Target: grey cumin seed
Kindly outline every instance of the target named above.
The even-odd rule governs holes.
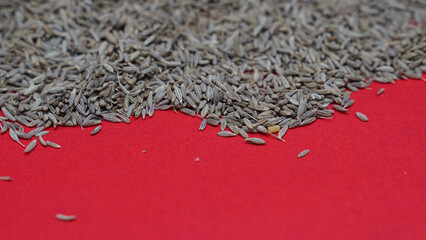
[[[42,146],[46,147],[47,145],[46,141],[41,137],[43,136],[39,136],[39,140],[42,145]]]
[[[288,130],[288,125],[284,125],[286,126],[282,127],[278,133],[278,138],[282,138],[286,133]]]
[[[30,142],[30,145],[29,143],[25,150],[25,153],[29,153],[29,152],[33,151],[37,144],[37,140],[34,140]]]
[[[195,111],[192,110],[188,108],[184,108],[180,109],[181,112],[185,114],[190,116],[194,116],[196,115]]]
[[[91,131],[91,135],[95,135],[95,134],[99,133],[99,132],[101,129],[101,125],[98,126]]]
[[[306,149],[308,150],[304,150],[298,154],[298,158],[301,158],[307,155],[310,151],[311,150]]]
[[[356,115],[360,120],[365,122],[369,120],[367,116],[362,113],[358,112],[356,112]]]
[[[12,178],[8,176],[0,176],[0,180],[3,181],[13,181],[13,178]]]
[[[227,122],[225,117],[222,117],[220,124],[220,128],[223,132],[225,130],[227,126]]]
[[[355,100],[351,99],[349,100],[345,103],[343,107],[346,108],[348,108],[352,106],[355,102]]]
[[[63,221],[68,222],[76,220],[76,216],[74,215],[69,215],[59,214],[60,213],[56,214],[56,218],[59,220]]]
[[[383,88],[382,88],[378,91],[377,96],[378,96],[384,93],[385,89]]]
[[[333,109],[337,110],[336,111],[344,113],[349,111],[349,110],[339,105],[335,105],[337,104],[333,105]]]
[[[245,141],[251,144],[258,145],[264,145],[266,143],[263,139],[257,138],[246,138]]]
[[[201,131],[205,129],[207,125],[207,120],[205,119],[203,119],[200,125],[199,130]]]
[[[370,87],[373,81],[383,84],[397,83],[398,79],[420,79],[426,70],[424,59],[424,40],[422,14],[426,9],[418,0],[366,1],[356,5],[351,1],[339,1],[338,5],[333,0],[313,1],[233,1],[207,1],[199,7],[197,1],[155,1],[150,3],[118,1],[72,1],[68,4],[26,1],[21,4],[12,1],[0,11],[5,17],[0,25],[0,41],[4,47],[0,49],[0,84],[1,134],[12,128],[11,137],[20,144],[19,138],[28,139],[39,137],[45,128],[67,126],[96,126],[105,121],[116,123],[130,123],[131,117],[152,117],[157,110],[178,110],[190,116],[200,115],[204,119],[199,129],[203,130],[207,124],[220,127],[222,131],[228,127],[232,132],[267,133],[262,130],[275,125],[293,128],[312,123],[317,118],[331,118],[334,112],[327,111],[330,103],[335,111],[346,112],[354,103],[348,91],[357,91]],[[33,9],[40,9],[51,14],[49,19]],[[26,134],[21,125],[37,128]],[[192,21],[182,21],[182,16],[191,16]],[[258,21],[247,21],[256,15]],[[273,9],[279,9],[281,14],[275,14]],[[411,21],[418,21],[417,27],[412,25]]]
[[[216,134],[222,137],[232,137],[236,136],[236,134],[232,132],[226,131],[221,131]]]
[[[49,146],[53,148],[60,149],[61,147],[61,146],[55,143],[50,141],[46,141],[47,146]]]
[[[241,127],[238,131],[238,134],[244,138],[246,139],[250,137],[249,136]]]
[[[24,145],[19,141],[19,137],[18,137],[13,129],[9,129],[9,134],[11,139],[19,144],[23,147],[25,147],[25,145]]]

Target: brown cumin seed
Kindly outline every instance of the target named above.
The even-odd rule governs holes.
[[[275,125],[271,126],[267,128],[270,133],[276,133],[280,131],[280,126],[278,125]]]

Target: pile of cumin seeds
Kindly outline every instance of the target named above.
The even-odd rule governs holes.
[[[110,0],[94,1],[25,1],[1,1],[0,10],[0,106],[4,116],[0,118],[2,134],[10,129],[21,139],[30,139],[38,135],[25,133],[22,126],[44,128],[60,126],[98,126],[102,121],[130,123],[130,117],[141,118],[152,117],[156,110],[178,109],[191,116],[197,115],[204,119],[201,131],[207,124],[252,133],[257,132],[257,126],[269,127],[274,126],[294,128],[311,123],[318,118],[331,118],[334,112],[326,107],[334,103],[342,111],[353,103],[345,90],[356,91],[369,86],[371,82],[390,83],[406,78],[421,79],[426,69],[426,6],[422,0],[359,0],[339,1],[327,0],[305,1],[262,1],[204,0],[114,1]]]

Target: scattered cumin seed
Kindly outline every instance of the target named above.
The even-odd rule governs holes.
[[[91,135],[94,135],[98,133],[101,129],[101,125],[98,126],[94,129],[92,130]]]
[[[301,158],[307,155],[310,151],[309,149],[305,150],[304,150],[298,154],[298,158]]]
[[[356,115],[360,120],[365,122],[369,120],[367,116],[362,113],[358,112],[356,112]]]
[[[59,220],[63,221],[68,222],[76,220],[76,216],[74,215],[70,215],[56,214],[56,218]]]
[[[0,180],[3,181],[13,181],[14,179],[8,176],[0,176]]]

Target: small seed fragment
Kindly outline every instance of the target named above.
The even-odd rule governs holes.
[[[276,133],[280,131],[280,126],[278,125],[273,125],[275,126],[271,126],[267,128],[270,133]]]
[[[383,88],[382,88],[378,91],[377,96],[378,96],[384,93],[385,89]]]

